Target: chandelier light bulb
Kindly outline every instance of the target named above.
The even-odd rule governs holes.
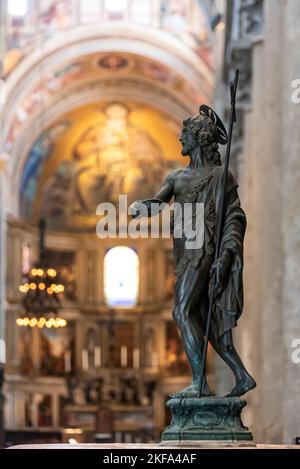
[[[62,283],[55,283],[55,277],[59,280],[58,274],[57,270],[51,267],[40,265],[35,265],[29,272],[27,279],[27,281],[19,285],[19,291],[24,294],[24,307],[25,311],[16,320],[16,324],[19,326],[28,326],[32,328],[37,327],[41,329],[44,327],[49,328],[58,328],[67,326],[67,321],[57,316],[57,310],[59,306],[59,299],[56,297],[53,298],[53,294],[61,294],[66,289]],[[27,313],[26,317],[22,316]]]

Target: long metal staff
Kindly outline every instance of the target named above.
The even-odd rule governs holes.
[[[222,233],[224,214],[224,210],[228,172],[230,156],[232,134],[233,124],[236,120],[235,103],[236,94],[239,72],[240,71],[236,69],[234,81],[230,83],[231,106],[229,124],[227,145],[224,166],[223,178],[222,182],[219,215],[217,225],[217,232],[215,252],[215,261],[220,257],[220,248]],[[202,390],[205,371],[210,329],[211,321],[214,305],[215,296],[216,278],[215,273],[211,279],[212,283],[212,287],[209,293],[209,305],[204,342],[204,346],[202,358],[200,379],[198,393],[198,397],[201,397]]]

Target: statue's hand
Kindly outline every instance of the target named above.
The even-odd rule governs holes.
[[[209,290],[215,286],[214,291],[215,289],[215,298],[221,295],[226,286],[228,280],[228,276],[231,268],[233,258],[232,254],[229,250],[225,249],[222,254],[213,264],[210,271],[211,278],[209,286]],[[213,283],[214,280],[214,285]]]
[[[129,210],[129,215],[133,218],[142,218],[145,214],[144,215],[145,209],[144,205],[143,207],[143,202],[140,200],[138,200],[136,201],[130,205]]]
[[[158,215],[163,208],[167,205],[163,200],[157,198],[153,198],[151,199],[147,199],[142,201],[140,200],[136,201],[132,204],[130,205],[129,210],[129,214],[134,218],[140,219],[140,218],[153,216]]]

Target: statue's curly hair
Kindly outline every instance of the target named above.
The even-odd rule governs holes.
[[[200,145],[203,152],[207,160],[217,165],[221,166],[221,158],[220,154],[218,150],[218,131],[216,126],[214,122],[208,117],[204,115],[200,114],[200,115],[183,120],[183,125],[189,128],[195,141]]]

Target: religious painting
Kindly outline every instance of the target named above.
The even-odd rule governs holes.
[[[85,75],[85,69],[83,63],[81,61],[69,64],[53,72],[49,77],[45,77],[39,82],[35,86],[23,99],[19,104],[16,115],[13,120],[5,142],[5,148],[10,151],[22,126],[26,124],[27,119],[35,112],[39,109],[41,105],[45,106],[52,95]],[[50,135],[55,131],[57,126],[55,125],[38,138],[33,147],[40,145],[41,141]],[[61,126],[66,125],[66,122],[62,122],[58,125],[61,130]]]
[[[46,80],[46,86],[50,93],[55,92],[64,87],[72,83],[77,79],[82,77],[85,72],[85,70],[82,62],[76,62],[68,65],[54,72],[51,77]]]
[[[49,35],[58,30],[62,30],[67,28],[71,26],[73,18],[73,13],[72,9],[74,2],[71,0],[40,0],[39,4],[41,13],[40,14],[39,22],[41,30],[42,30]]]
[[[99,79],[99,70],[101,70],[101,76],[107,75],[107,78],[111,78],[111,72],[118,76],[125,75],[138,78],[144,77],[148,79],[163,83],[175,92],[179,92],[185,94],[188,99],[194,100],[199,94],[177,71],[158,61],[147,59],[135,54],[117,53],[110,53],[108,54],[91,54],[74,62],[65,65],[53,71],[36,82],[33,82],[32,88],[22,99],[18,105],[18,108],[5,139],[5,148],[10,151],[22,127],[26,125],[27,120],[42,106],[46,106],[54,94],[66,89],[67,86],[76,84],[75,82],[81,81],[87,76],[93,75],[95,79]],[[4,67],[11,67],[15,66],[15,62],[21,58],[22,52],[18,49],[13,49],[8,52],[4,58]],[[208,62],[208,56],[209,46],[204,46],[199,48],[199,53],[206,55],[202,58]],[[203,101],[202,95],[198,100]],[[25,35],[21,34],[22,41]]]
[[[180,148],[175,122],[156,110],[130,102],[112,102],[85,106],[69,114],[39,138],[30,153],[24,171],[21,192],[23,218],[33,222],[39,218],[41,213],[47,220],[47,226],[51,229],[61,229],[81,231],[94,229],[97,222],[96,209],[101,202],[110,202],[117,206],[120,194],[128,195],[128,205],[137,198],[146,198],[152,195],[162,182],[168,171],[181,165]]]
[[[40,330],[41,349],[40,366],[41,375],[60,376],[71,371],[72,365],[72,358],[74,355],[74,331],[73,324],[69,321],[67,326],[63,328],[44,328]]]
[[[33,373],[34,369],[32,353],[32,328],[26,327],[18,327],[19,339],[19,343],[18,343],[20,363],[20,370],[21,374],[29,376]]]
[[[25,423],[26,427],[51,427],[53,423],[52,414],[52,396],[48,394],[45,395],[37,392],[38,393],[24,393],[24,405]]]
[[[106,71],[113,72],[122,70],[128,67],[128,58],[122,55],[116,54],[109,54],[101,57],[98,62],[99,67],[100,67]]]
[[[134,334],[134,322],[117,322],[111,322],[108,326],[109,330],[108,353],[109,357],[106,366],[111,367],[122,368],[133,367]]]
[[[136,61],[135,70],[144,76],[164,83],[171,87],[175,91],[181,91],[184,85],[184,81],[177,73],[173,71],[168,67],[158,62],[140,59]]]
[[[41,173],[43,162],[47,159],[51,152],[56,138],[67,129],[69,125],[69,121],[63,121],[52,127],[38,138],[30,152],[25,165],[22,177],[20,192],[21,211],[22,215],[25,219],[29,219],[32,216],[33,206],[36,195],[38,179]]]
[[[51,427],[52,425],[52,396],[50,395],[43,395],[45,396],[40,395],[40,398],[38,402],[38,421],[37,423],[39,427]]]

